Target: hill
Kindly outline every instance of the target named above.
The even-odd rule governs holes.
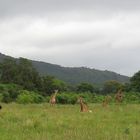
[[[57,65],[44,62],[37,61],[31,60],[33,65],[38,71],[41,75],[50,75],[54,76],[59,79],[71,84],[77,84],[83,82],[94,83],[98,84],[102,84],[106,81],[111,80],[116,80],[123,83],[128,82],[129,82],[129,77],[115,73],[115,72],[108,71],[106,70],[104,71],[93,69],[88,68],[84,67],[64,67]],[[9,57],[14,59],[13,57],[7,56],[3,54],[0,53],[0,62],[2,62],[4,58],[8,58]]]

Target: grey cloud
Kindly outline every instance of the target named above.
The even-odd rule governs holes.
[[[139,8],[140,2],[139,0],[95,0],[77,0],[75,1],[65,0],[0,0],[0,52],[17,57],[26,57],[32,59],[54,63],[63,65],[64,66],[85,66],[93,68],[105,70],[106,69],[118,72],[122,74],[133,75],[140,68],[138,60],[140,59],[139,53],[140,51],[140,43],[139,39],[140,33],[140,12]]]
[[[4,16],[20,15],[29,14],[35,16],[42,16],[47,14],[47,15],[54,12],[54,13],[72,11],[79,12],[84,10],[87,11],[87,10],[92,11],[104,12],[108,11],[109,12],[121,10],[139,10],[140,2],[139,0],[116,0],[11,0],[0,0],[0,15],[6,17]]]

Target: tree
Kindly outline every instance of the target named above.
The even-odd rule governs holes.
[[[22,85],[25,89],[32,90],[37,90],[41,88],[41,84],[42,84],[41,78],[39,74],[36,70],[32,65],[31,61],[28,60],[23,58],[20,58],[18,62],[18,76],[19,76],[17,80],[17,84],[18,84]]]
[[[132,90],[140,92],[140,71],[139,71],[133,75],[130,80],[131,85],[132,89]]]
[[[54,88],[59,90],[60,91],[67,91],[68,87],[66,83],[65,82],[58,79],[54,78],[53,83]]]
[[[21,58],[17,61],[14,59],[6,59],[2,62],[0,66],[2,67],[0,67],[1,73],[1,82],[4,83],[12,83],[16,84],[24,86],[22,87],[29,90],[36,90],[41,89],[41,78],[39,74],[36,70],[32,65],[32,64],[29,60],[22,58]]]
[[[94,92],[94,88],[92,84],[86,83],[82,83],[77,86],[77,91],[80,92],[92,92],[90,93]]]
[[[125,83],[124,86],[124,91],[128,92],[132,90],[131,84],[129,83]]]
[[[0,72],[1,78],[0,76],[0,81],[4,83],[14,83],[15,82],[17,78],[17,72],[18,74],[17,70],[17,66],[16,61],[15,59],[6,58],[8,59],[4,59],[4,60],[0,65]]]
[[[59,91],[63,91],[67,90],[67,86],[65,82],[62,81],[57,79],[53,76],[48,76],[50,75],[42,77],[43,81],[42,84],[43,82],[43,91],[45,94],[46,95],[51,95],[54,91],[54,90],[58,89]]]
[[[110,81],[105,82],[103,89],[103,93],[105,94],[118,92],[117,91],[121,88],[122,89],[123,88],[123,84],[119,83],[118,81],[112,80]]]
[[[60,80],[59,80],[52,76],[47,76],[41,77],[37,71],[33,66],[31,62],[27,59],[23,58],[19,58],[18,60],[12,59],[5,59],[0,65],[0,79],[2,83],[7,83],[5,84],[11,83],[15,84],[20,85],[24,88],[23,89],[35,91],[38,91],[43,92],[48,95],[48,94],[52,94],[55,89],[58,89],[59,91],[63,91],[67,90],[67,86],[66,83]]]

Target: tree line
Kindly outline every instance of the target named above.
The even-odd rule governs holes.
[[[36,69],[33,66],[30,60],[23,58],[16,59],[10,58],[5,58],[0,64],[0,92],[3,96],[3,99],[6,103],[6,100],[14,99],[13,100],[17,98],[17,97],[20,93],[24,93],[32,95],[34,95],[30,93],[37,93],[39,94],[38,98],[42,99],[42,97],[51,95],[55,89],[58,89],[60,93],[61,92],[70,93],[68,92],[79,93],[90,93],[94,95],[94,94],[103,95],[111,94],[117,92],[117,90],[122,89],[126,92],[140,92],[140,71],[135,74],[131,78],[129,83],[122,83],[113,80],[104,82],[104,85],[97,85],[89,83],[81,83],[75,86],[70,85],[61,80],[58,79],[53,76],[49,75],[44,76],[40,75]],[[29,91],[28,93],[26,92]],[[59,99],[62,100],[64,99]]]
[[[53,76],[48,75],[46,76],[41,76],[33,66],[31,62],[27,59],[23,58],[19,58],[18,60],[14,59],[10,58],[12,59],[7,58],[9,59],[3,59],[5,60],[1,63],[0,64],[0,82],[4,84],[16,84],[22,86],[22,88],[31,91],[37,91],[45,95],[50,95],[53,91],[54,89],[65,90],[66,90],[66,86],[65,82],[61,81],[62,80],[57,79]]]

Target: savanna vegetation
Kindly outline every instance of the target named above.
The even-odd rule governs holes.
[[[21,57],[18,61],[14,59],[4,59],[0,64],[0,100],[2,108],[0,111],[0,140],[69,140],[115,140],[139,140],[140,136],[139,132],[140,130],[140,123],[139,119],[140,113],[140,72],[138,72],[132,77],[128,83],[121,83],[117,81],[113,80],[107,81],[102,85],[98,85],[89,83],[80,83],[77,85],[71,85],[50,75],[43,76],[39,74],[30,61]],[[78,97],[82,97],[92,111],[92,113],[80,113],[80,109],[77,100]],[[122,89],[124,96],[122,103],[120,105],[116,105],[114,98],[115,93],[120,89]],[[59,91],[56,98],[57,104],[53,107],[48,104],[51,95],[57,88]],[[101,105],[107,95],[109,95],[112,97],[109,105],[105,109]]]
[[[15,59],[10,58],[8,59],[4,59],[0,64],[0,101],[3,102],[7,103],[11,102],[24,103],[40,103],[49,101],[50,96],[56,88],[60,91],[57,97],[57,103],[66,104],[75,104],[78,96],[82,96],[85,100],[86,101],[90,103],[99,103],[103,101],[104,97],[105,96],[109,94],[113,97],[116,92],[120,89],[124,89],[123,90],[125,94],[124,103],[139,103],[140,101],[140,85],[140,72],[137,73],[131,78],[129,83],[121,83],[117,81],[113,80],[107,81],[103,85],[99,85],[88,83],[80,83],[77,85],[70,85],[67,83],[58,79],[53,76],[49,75],[43,76],[39,74],[37,70],[33,67],[32,63],[28,60],[23,58],[18,59],[18,61]],[[112,101],[113,103],[113,99],[112,97]]]
[[[108,108],[104,108],[99,104],[89,104],[89,107],[92,111],[92,113],[80,113],[79,109],[79,105],[56,105],[55,107],[51,107],[50,105],[45,103],[41,104],[29,104],[27,105],[11,103],[9,104],[2,104],[3,108],[0,112],[0,139],[3,140],[139,140],[140,136],[140,122],[139,118],[140,114],[140,105],[138,104],[117,105],[113,104],[107,107]]]

